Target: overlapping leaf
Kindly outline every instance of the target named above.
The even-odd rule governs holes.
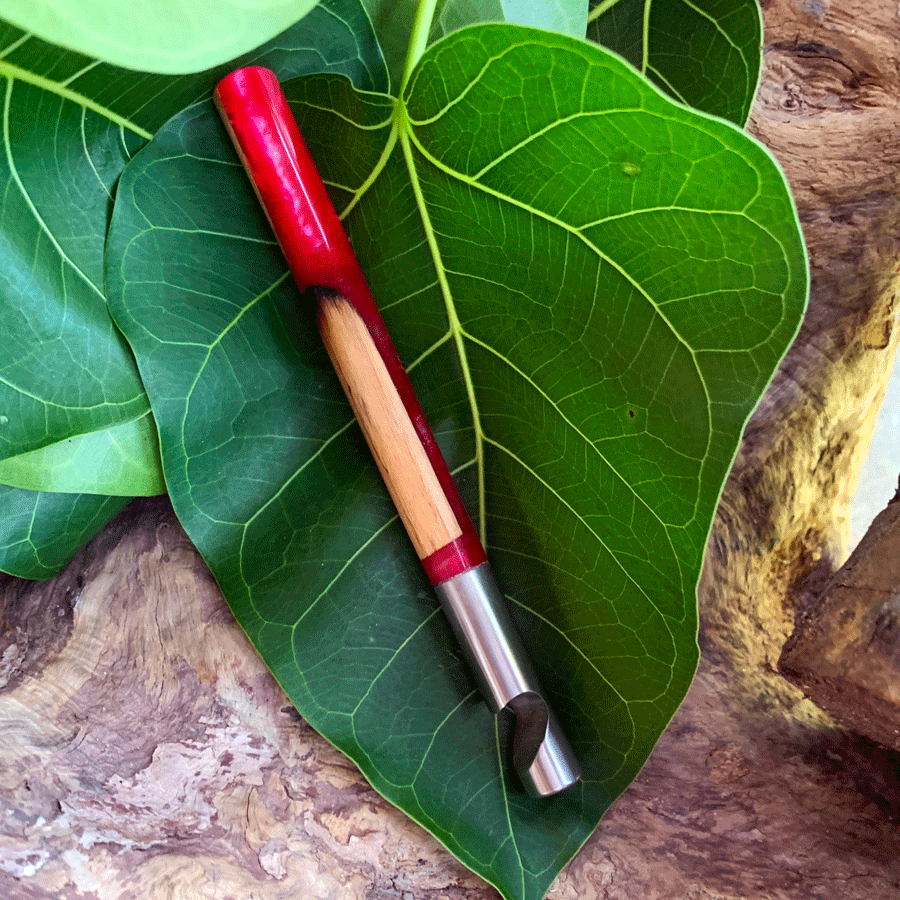
[[[538,898],[643,763],[686,689],[697,658],[694,591],[711,516],[744,423],[797,327],[805,300],[806,257],[784,179],[762,148],[730,125],[672,104],[618,59],[584,42],[512,26],[483,26],[454,33],[426,52],[401,100],[358,92],[340,78],[318,77],[290,82],[289,95],[446,456],[457,477],[587,776],[582,785],[549,801],[528,800],[508,767],[505,727],[480,702],[315,336],[311,311],[291,288],[280,253],[211,107],[195,107],[164,128],[124,174],[111,227],[107,271],[115,317],[133,346],[159,425],[166,478],[178,516],[210,565],[242,626],[306,719],[357,762],[373,784],[509,897]]]
[[[74,494],[87,493],[129,497],[166,494],[159,457],[158,438],[150,412],[138,419],[100,431],[82,434],[43,448],[0,460],[0,484],[33,491],[50,491]]]
[[[4,92],[0,177],[4,185],[0,216],[0,343],[0,483],[66,493],[36,504],[28,493],[4,492],[17,509],[33,509],[35,519],[13,514],[3,519],[0,542],[22,554],[30,545],[24,526],[53,528],[53,521],[68,522],[69,556],[80,544],[81,526],[92,529],[98,510],[111,510],[112,505],[78,499],[78,493],[149,493],[163,483],[147,400],[130,350],[109,319],[104,292],[102,259],[116,181],[129,158],[167,118],[208,93],[227,70],[252,62],[268,65],[284,78],[322,70],[346,73],[360,89],[387,89],[386,75],[372,29],[358,0],[325,0],[310,15],[255,53],[219,68],[189,76],[164,76],[126,71],[52,46],[9,26],[0,26],[0,71]],[[178,197],[160,197],[160,203],[178,203]]]
[[[51,46],[7,26],[0,36],[0,75],[4,79],[3,128],[4,151],[0,163],[3,200],[0,210],[0,339],[5,351],[0,368],[0,458],[29,451],[73,436],[133,420],[147,411],[147,402],[131,354],[108,318],[103,291],[103,251],[114,186],[128,159],[167,118],[208,93],[227,69],[219,68],[188,77],[169,77],[127,72]],[[358,73],[360,87],[376,87],[370,71],[379,71],[369,48],[359,48],[359,23],[342,23],[324,7],[252,57],[284,77],[326,69]],[[47,122],[54,122],[52,143],[48,146]],[[337,10],[351,4],[332,3]],[[233,68],[251,61],[238,59]]]
[[[438,0],[429,35],[429,42],[433,42],[462,27],[484,22],[506,22],[530,26],[583,38],[587,24],[588,0]],[[399,90],[411,32],[417,9],[423,4],[417,0],[362,0],[373,24],[389,70],[395,90]]]
[[[317,0],[256,0],[252,3],[228,0],[130,0],[126,3],[104,0],[5,0],[0,11],[5,19],[45,40],[126,68],[158,73],[189,73],[215,67],[252,50],[286,29],[314,7]]]
[[[762,23],[758,0],[636,0],[592,0],[588,37],[620,54],[665,91],[683,103],[743,125],[746,121],[757,89],[760,69]]]
[[[103,526],[129,502],[129,498],[83,494],[77,495],[62,493],[36,492],[0,485],[0,521],[4,522],[0,536],[0,571],[25,579],[38,579],[53,576],[70,558],[74,552],[98,533]]]

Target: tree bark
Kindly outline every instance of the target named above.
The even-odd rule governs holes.
[[[900,337],[895,302],[900,205],[897,188],[900,21],[895,0],[768,0],[763,80],[749,127],[780,160],[794,192],[810,253],[813,296],[803,329],[748,427],[714,522],[700,588],[702,661],[694,685],[644,769],[551,889],[552,898],[738,900],[895,897],[900,889],[900,757],[837,727],[776,671],[776,662],[797,618],[844,560],[848,504]],[[0,591],[0,890],[10,900],[49,898],[404,898],[493,898],[497,894],[367,786],[351,764],[300,720],[235,624],[208,572],[163,499],[134,502],[52,582],[29,584],[8,580]]]

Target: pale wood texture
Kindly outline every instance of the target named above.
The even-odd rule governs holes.
[[[642,772],[549,892],[556,900],[811,900],[886,900],[900,895],[898,755],[839,730],[774,669],[798,610],[842,562],[847,501],[898,340],[894,296],[898,245],[898,12],[895,0],[772,0],[766,6],[765,75],[750,127],[779,157],[795,192],[811,255],[814,294],[804,330],[748,430],[713,530],[700,591],[703,658],[694,686]],[[120,898],[356,898],[360,900],[493,898],[497,895],[367,787],[347,761],[297,719],[231,619],[208,574],[163,501],[140,501],[124,513],[56,581],[29,589],[13,582],[4,587],[0,669],[6,681],[0,700],[0,894],[13,900]]]
[[[348,300],[335,292],[319,292],[320,331],[332,362],[395,505],[420,559],[424,559],[461,536],[462,530],[377,347],[365,323]]]

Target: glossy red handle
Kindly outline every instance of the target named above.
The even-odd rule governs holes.
[[[233,72],[219,83],[213,97],[300,288],[320,288],[319,327],[361,425],[431,581],[435,585],[486,561],[485,552],[395,349],[350,244],[274,74],[263,67],[249,67]],[[404,509],[425,505],[455,519],[454,537],[436,547],[420,540]],[[417,455],[426,458],[429,471],[411,478],[408,468]],[[409,423],[382,413],[391,409],[393,394]],[[433,490],[434,497],[400,497],[414,483],[418,492]],[[347,303],[364,326],[362,333],[346,320]],[[414,434],[413,446],[406,446],[403,453],[393,454],[392,446],[402,446],[406,432]],[[367,369],[365,378],[353,377],[357,359]],[[385,371],[389,389],[374,384],[380,371]],[[354,347],[335,347],[333,342],[353,339]],[[386,426],[394,429],[389,436],[372,431]],[[364,396],[371,386],[373,398]]]

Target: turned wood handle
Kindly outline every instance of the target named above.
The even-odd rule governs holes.
[[[485,562],[486,555],[385,326],[349,242],[273,72],[256,66],[234,72],[219,83],[213,97],[301,290],[315,289],[320,333],[399,514],[432,583],[437,584]]]
[[[386,484],[420,558],[425,559],[462,536],[462,528],[447,498],[375,343],[353,305],[343,295],[319,288],[319,328],[327,350]]]

